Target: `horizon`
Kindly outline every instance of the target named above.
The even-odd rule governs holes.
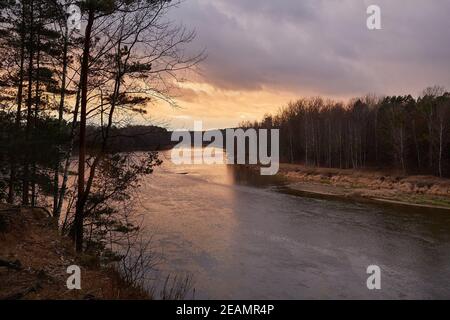
[[[447,59],[450,54],[450,46],[444,37],[450,30],[446,12],[450,12],[450,3],[438,0],[426,1],[414,0],[406,4],[402,2],[381,0],[377,2],[381,9],[381,30],[368,30],[366,25],[368,1],[349,0],[337,2],[323,1],[303,1],[287,0],[275,3],[267,0],[259,1],[215,1],[194,0],[183,2],[169,12],[170,19],[177,21],[188,29],[196,31],[196,39],[187,47],[187,52],[197,52],[198,48],[206,49],[207,58],[200,64],[199,71],[187,74],[185,82],[175,83],[177,109],[160,102],[149,110],[153,121],[164,123],[171,129],[190,128],[195,120],[202,119],[208,129],[233,127],[242,121],[258,121],[266,114],[273,114],[290,102],[301,98],[318,96],[338,100],[346,100],[368,94],[382,95],[419,95],[424,88],[437,85],[450,89],[450,75],[447,71]]]

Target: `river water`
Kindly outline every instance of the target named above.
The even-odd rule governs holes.
[[[149,235],[153,236],[153,244],[161,253],[160,274],[188,274],[193,277],[196,299],[371,299],[450,298],[450,214],[425,209],[413,210],[386,208],[374,205],[300,197],[283,192],[283,183],[271,177],[264,177],[237,166],[217,165],[175,165],[170,162],[166,152],[164,164],[145,180],[140,191],[140,204]],[[367,290],[368,265],[378,265],[381,269],[381,290]]]

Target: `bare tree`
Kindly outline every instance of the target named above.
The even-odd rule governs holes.
[[[169,101],[170,83],[177,79],[177,72],[193,67],[202,59],[203,53],[192,56],[184,56],[181,47],[194,39],[195,34],[173,24],[164,19],[166,12],[176,4],[166,1],[138,1],[116,1],[113,5],[104,7],[88,2],[84,7],[87,23],[84,33],[84,44],[81,61],[80,82],[80,113],[78,175],[78,195],[72,235],[76,243],[77,250],[81,252],[83,243],[83,224],[85,205],[89,196],[98,166],[107,152],[111,129],[117,121],[116,113],[141,111],[145,105],[156,99],[164,99]],[[87,117],[100,119],[102,132],[100,145],[89,163],[89,170],[87,181],[85,176],[87,159],[86,136]]]

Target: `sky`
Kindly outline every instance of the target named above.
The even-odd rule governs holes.
[[[417,97],[426,86],[440,85],[450,89],[450,0],[266,0],[185,0],[169,13],[170,20],[196,31],[196,38],[186,51],[196,52],[205,49],[208,57],[200,64],[198,73],[190,75],[187,81],[178,84],[177,102],[180,107],[174,108],[164,104],[150,110],[151,117],[173,129],[193,128],[194,119],[203,121],[204,129],[232,127],[245,120],[259,120],[267,113],[274,113],[291,101],[302,97],[319,96],[343,100],[367,94],[411,94]],[[368,5],[377,4],[381,9],[381,30],[369,30],[366,25]]]

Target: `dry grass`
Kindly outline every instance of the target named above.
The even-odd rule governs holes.
[[[444,179],[432,176],[414,175],[406,176],[396,171],[354,170],[349,170],[322,168],[312,168],[294,164],[281,164],[280,169],[280,174],[287,178],[293,188],[307,192],[329,194],[348,197],[355,196],[371,199],[382,199],[420,205],[450,208],[450,179]]]
[[[21,266],[20,271],[5,267],[0,267],[0,298],[49,299],[148,299],[149,295],[144,291],[138,288],[128,286],[114,269],[103,268],[90,264],[84,266],[83,261],[90,260],[85,257],[78,257],[75,253],[70,240],[59,235],[55,223],[43,210],[35,209],[15,208],[0,205],[0,259],[6,261],[19,261]],[[68,290],[66,286],[67,274],[67,267],[74,264],[81,266],[81,290]]]

